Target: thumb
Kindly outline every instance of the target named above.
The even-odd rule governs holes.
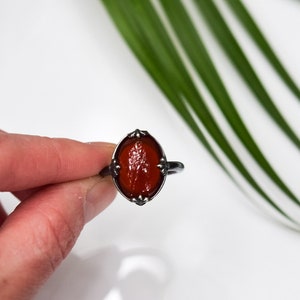
[[[29,299],[36,290],[49,276],[70,251],[78,237],[84,225],[107,206],[115,196],[116,192],[110,178],[102,178],[98,176],[87,179],[53,185],[39,191],[20,204],[16,209],[6,220],[0,229],[0,299],[4,300],[9,299]]]

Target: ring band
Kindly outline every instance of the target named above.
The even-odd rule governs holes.
[[[117,146],[113,154],[111,164],[103,169],[99,174],[101,176],[106,176],[111,175],[114,183],[116,187],[123,196],[130,201],[135,203],[141,206],[153,199],[158,194],[165,182],[167,175],[175,174],[183,170],[184,166],[181,162],[175,161],[167,161],[164,151],[158,142],[146,131],[136,129],[136,130],[128,134]]]

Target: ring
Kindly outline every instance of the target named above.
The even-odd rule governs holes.
[[[144,205],[155,197],[164,185],[167,175],[178,173],[184,169],[184,165],[180,162],[174,161],[167,161],[164,151],[158,142],[146,131],[136,129],[136,130],[128,134],[117,146],[113,154],[111,164],[103,169],[99,174],[104,177],[105,176],[111,175],[114,183],[119,192],[130,201],[140,206]]]

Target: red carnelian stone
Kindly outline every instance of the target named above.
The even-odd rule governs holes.
[[[114,157],[117,158],[117,162],[120,167],[119,174],[115,179],[120,191],[128,198],[138,198],[139,196],[146,197],[150,199],[156,195],[156,194],[161,188],[164,181],[164,177],[157,165],[160,163],[160,159],[164,156],[163,152],[160,146],[151,135],[148,134],[144,136],[135,137],[127,137],[120,143]]]

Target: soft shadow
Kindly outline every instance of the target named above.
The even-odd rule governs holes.
[[[52,300],[81,299],[95,299],[100,300],[109,299],[109,293],[117,293],[122,300],[135,300],[139,299],[148,300],[158,300],[163,299],[164,292],[170,279],[171,273],[170,265],[166,258],[158,251],[149,249],[135,249],[128,251],[121,251],[116,247],[107,247],[94,252],[83,258],[71,254],[50,279],[35,298],[35,300]]]

